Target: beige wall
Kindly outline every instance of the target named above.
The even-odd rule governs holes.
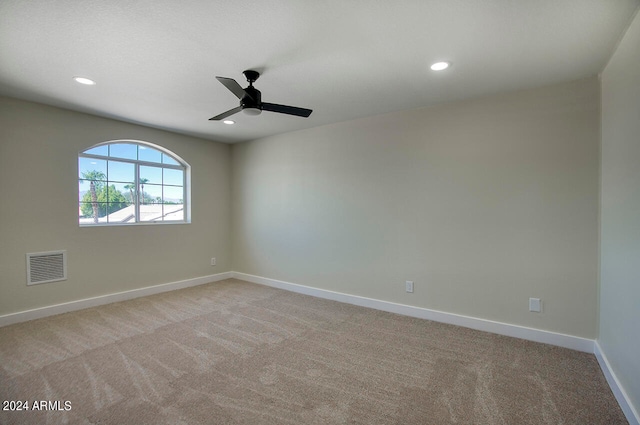
[[[230,149],[227,145],[27,102],[0,97],[0,182],[2,196],[0,202],[0,315],[91,297],[224,272],[230,270],[230,206]],[[79,228],[77,221],[78,201],[77,153],[96,143],[115,139],[132,139],[148,141],[172,150],[192,166],[192,224]],[[65,249],[68,253],[68,280],[26,287],[25,253]],[[214,255],[219,265],[211,267],[209,263]]]
[[[560,85],[423,109],[410,110],[330,125],[239,144],[232,146],[232,258],[235,271],[351,294],[589,338],[596,337],[597,315],[599,108],[599,83],[596,77]],[[542,297],[544,310],[541,314],[528,312],[528,297]],[[404,280],[415,280],[415,294],[404,293]]]
[[[599,343],[635,409],[640,412],[640,332],[638,328],[640,321],[640,47],[640,13],[635,19],[602,75],[602,90],[601,237],[601,265]]]
[[[0,212],[0,315],[8,313],[232,270],[352,294],[595,339],[597,278],[599,86],[596,77],[562,85],[350,121],[231,146],[16,100],[0,99],[0,178],[4,195]],[[189,225],[79,228],[76,219],[77,152],[99,142],[124,138],[145,140],[171,149],[193,166],[193,223]],[[67,248],[69,255],[69,281],[27,287],[25,283],[25,253]],[[542,297],[545,309],[541,315],[527,312],[528,297]],[[415,280],[415,294],[404,293],[404,280]],[[218,257],[218,267],[208,266],[212,255]]]

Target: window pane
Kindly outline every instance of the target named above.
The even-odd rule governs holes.
[[[132,205],[130,206],[112,213],[108,216],[108,222],[112,224],[121,224],[134,223],[136,222],[135,215],[135,207]]]
[[[184,170],[178,170],[166,168],[162,171],[164,176],[163,182],[165,185],[169,185],[182,186],[184,183]]]
[[[135,207],[132,205],[127,206],[127,205],[120,202],[109,202],[106,207],[108,213],[107,218],[109,223],[125,223],[135,221]]]
[[[79,202],[79,218],[81,223],[88,223],[93,222],[93,212],[92,203],[90,202]]]
[[[143,184],[151,183],[154,184],[162,184],[162,168],[158,167],[144,166],[140,166],[140,183]]]
[[[91,202],[79,202],[79,224],[103,224],[109,222],[106,215],[107,207],[107,203],[99,202],[95,204],[97,208],[98,216],[97,220],[95,219],[94,210],[94,204]]]
[[[136,197],[136,190],[135,183],[131,182],[129,183],[117,183],[115,184],[118,189],[121,192],[128,203],[135,203]]]
[[[137,159],[137,145],[133,144],[115,143],[109,145],[109,156],[112,157],[128,159],[133,159],[133,160]]]
[[[126,210],[128,207],[126,203],[119,202],[115,201],[117,202],[108,202],[106,206],[107,210],[106,209],[107,215],[110,221],[114,221],[114,216],[121,216],[121,214],[114,214],[117,212],[122,212],[122,210]]]
[[[86,180],[79,180],[79,190],[78,194],[79,198],[78,200],[84,202],[91,202],[90,187],[91,189],[90,181]]]
[[[145,187],[145,204],[149,204],[162,203],[162,185],[154,185],[146,184]]]
[[[97,147],[84,151],[84,153],[91,154],[95,155],[108,156],[108,149],[109,149],[108,145],[102,145]]]
[[[96,202],[95,204],[92,202],[79,202],[80,208],[80,223],[85,224],[96,224],[95,219],[94,211],[97,213],[98,223],[105,223],[107,219],[106,218],[106,202]],[[96,208],[96,210],[94,210],[94,205]]]
[[[161,163],[162,152],[152,148],[144,146],[139,145],[138,148],[139,148],[138,155],[138,159],[142,161]]]
[[[163,213],[163,204],[146,204],[144,205],[140,205],[140,221],[161,221]]]
[[[133,182],[127,183],[114,182],[109,182],[109,185],[113,187],[109,194],[109,202],[124,202],[129,205],[135,202],[135,185]]]
[[[184,210],[183,205],[179,205],[164,205],[164,210],[163,221],[184,221]]]
[[[106,180],[107,166],[107,160],[100,160],[91,158],[79,157],[78,164],[79,175],[78,176],[79,178],[101,180]]]
[[[164,195],[163,199],[164,203],[179,204],[183,204],[183,187],[169,186],[164,186]]]
[[[94,200],[92,196],[92,184],[91,186],[92,181],[86,180],[79,180],[79,200],[83,202],[91,202]],[[93,181],[93,189],[97,202],[106,201],[105,196],[105,189],[107,182],[99,181]]]
[[[169,156],[163,153],[162,156],[162,162],[163,164],[176,165],[180,165],[178,162]]]
[[[109,181],[118,182],[133,182],[135,179],[135,165],[131,163],[120,162],[110,160],[112,161],[108,161],[108,177]]]

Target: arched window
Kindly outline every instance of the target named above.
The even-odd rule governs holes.
[[[78,158],[79,198],[79,225],[84,226],[107,225],[124,225],[150,223],[190,223],[190,186],[190,166],[174,153],[157,145],[140,141],[118,140],[99,144],[79,153]]]

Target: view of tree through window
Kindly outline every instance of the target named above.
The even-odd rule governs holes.
[[[173,154],[159,147],[142,142],[119,141],[98,145],[80,153],[78,157],[79,199],[79,225],[132,224],[147,222],[188,222],[187,201],[188,196],[187,179],[188,165],[180,161]]]

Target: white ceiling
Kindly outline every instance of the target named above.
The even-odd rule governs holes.
[[[356,118],[500,92],[554,84],[600,73],[640,4],[638,0],[235,0],[54,0],[1,0],[0,5],[0,94],[230,143]],[[207,119],[238,105],[238,101],[214,76],[230,77],[247,86],[241,71],[254,68],[263,74],[256,84],[265,102],[287,104],[315,110],[308,119],[267,112],[257,117],[235,114],[236,125],[230,126]],[[450,61],[453,67],[439,74],[429,70],[430,63],[440,60]],[[83,86],[73,82],[72,76],[85,76],[98,81],[96,86]]]

